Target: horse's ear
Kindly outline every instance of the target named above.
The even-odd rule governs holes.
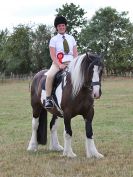
[[[86,52],[86,56],[88,60],[88,61],[92,62],[92,60],[90,56],[90,54],[88,54],[87,50]]]
[[[86,53],[87,59],[89,59],[89,56],[87,50]]]

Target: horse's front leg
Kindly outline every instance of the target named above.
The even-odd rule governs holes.
[[[71,118],[69,118],[65,116],[64,117],[64,123],[65,127],[64,132],[64,147],[63,156],[72,157],[70,158],[76,157],[76,155],[73,151],[71,145],[72,136],[71,123]]]
[[[87,115],[83,116],[85,120],[85,124],[86,136],[86,154],[88,158],[94,157],[99,158],[105,157],[100,153],[99,153],[95,145],[93,137],[92,122],[94,114],[94,109],[95,108],[91,107],[89,113],[88,111]]]
[[[50,133],[51,131],[50,145],[49,149],[51,150],[58,151],[63,151],[63,147],[59,144],[57,133],[57,127],[58,117],[54,115],[53,115],[52,119],[50,123]]]
[[[39,118],[34,118],[33,116],[32,121],[32,134],[31,139],[28,146],[27,150],[30,151],[37,151],[38,146],[37,137],[37,131],[39,123]]]

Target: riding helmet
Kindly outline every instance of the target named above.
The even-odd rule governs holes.
[[[54,25],[56,29],[57,25],[62,24],[63,24],[67,25],[67,21],[65,17],[63,16],[58,16],[55,18]]]

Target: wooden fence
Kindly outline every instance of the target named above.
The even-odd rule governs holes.
[[[17,75],[19,74],[16,75],[12,74],[7,76],[3,74],[0,74],[0,83],[4,83],[16,81],[25,81],[30,80],[28,81],[32,80],[32,79],[34,75],[35,74],[31,74],[27,75],[25,74],[23,75],[24,74]]]
[[[23,75],[23,74],[18,75],[17,73],[17,75],[11,74],[7,76],[3,74],[0,73],[0,83],[5,83],[17,81],[28,81],[29,80],[30,82],[35,74],[32,73],[28,75],[26,74]],[[116,74],[111,74],[104,72],[103,77],[128,77],[133,78],[133,72],[129,72]]]

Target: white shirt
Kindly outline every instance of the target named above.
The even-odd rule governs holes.
[[[62,62],[72,61],[73,59],[73,47],[76,46],[76,42],[73,36],[69,35],[65,33],[64,35],[59,34],[58,34],[55,36],[51,38],[49,45],[49,47],[54,47],[56,51],[56,55],[57,57],[58,53],[62,52],[64,55],[63,60],[62,58]],[[69,47],[69,53],[67,54],[65,54],[63,44],[63,36],[65,36],[66,41],[67,40]]]

